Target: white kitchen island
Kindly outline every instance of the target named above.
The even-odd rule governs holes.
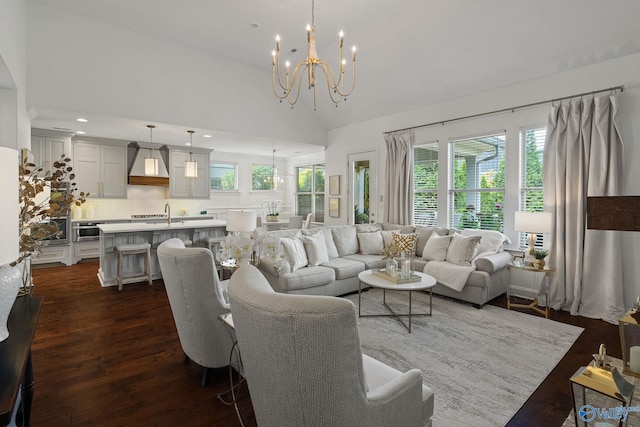
[[[102,286],[117,286],[117,254],[116,247],[120,245],[129,244],[147,243],[151,244],[151,257],[152,279],[162,278],[157,257],[157,248],[160,243],[171,238],[187,239],[192,241],[194,246],[206,246],[203,240],[207,237],[222,236],[226,234],[226,221],[220,220],[193,220],[181,222],[172,222],[169,226],[166,222],[160,223],[122,223],[102,224],[98,225],[100,232],[100,262],[98,277]],[[140,274],[144,268],[142,256],[126,256],[123,262],[123,270],[125,275]]]

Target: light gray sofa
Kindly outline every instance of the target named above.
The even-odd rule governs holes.
[[[387,241],[393,231],[401,234],[416,233],[417,237],[415,248],[414,267],[415,271],[425,271],[438,279],[437,275],[433,274],[427,264],[434,262],[423,258],[425,246],[433,232],[438,236],[448,236],[459,230],[408,226],[385,223],[342,226],[335,226],[297,230],[282,230],[267,232],[269,237],[303,240],[310,259],[319,257],[312,256],[313,249],[306,244],[310,237],[318,238],[317,233],[322,233],[327,249],[328,260],[317,265],[308,265],[298,268],[292,267],[293,262],[287,255],[277,268],[270,257],[263,257],[259,268],[265,276],[274,290],[283,293],[336,296],[357,291],[359,286],[358,273],[368,269],[385,267],[385,257],[369,247],[369,233],[382,233]],[[477,230],[462,230],[463,235],[481,235],[479,246],[483,248],[481,254],[473,258],[472,267],[463,288],[458,291],[439,282],[433,289],[434,293],[454,298],[471,303],[477,307],[506,292],[509,281],[509,272],[507,266],[512,256],[503,247],[504,243],[509,243],[508,238],[500,233]],[[492,242],[492,250],[487,250],[487,242]]]

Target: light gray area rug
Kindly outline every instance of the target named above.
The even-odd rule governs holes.
[[[487,305],[480,309],[456,301],[433,296],[433,316],[413,317],[411,334],[395,318],[358,318],[359,332],[363,352],[401,371],[417,367],[423,372],[423,382],[435,392],[434,427],[455,427],[459,426],[488,427],[504,426],[524,403],[569,349],[584,329],[539,317]],[[362,294],[362,314],[385,313],[381,289],[372,289]],[[406,312],[408,304],[408,292],[387,292],[387,302],[398,312]],[[413,292],[413,312],[428,312],[428,294]],[[355,294],[347,297],[357,306],[359,297]]]

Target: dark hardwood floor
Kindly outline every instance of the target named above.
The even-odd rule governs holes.
[[[202,368],[184,360],[163,284],[159,279],[151,287],[143,283],[125,285],[123,291],[100,287],[96,274],[99,265],[95,262],[89,262],[67,267],[34,268],[35,294],[43,296],[44,301],[33,345],[35,386],[32,426],[154,426],[177,425],[202,426],[240,426],[233,407],[225,406],[216,396],[228,389],[228,370],[215,371],[209,385],[201,387]],[[510,422],[507,426],[560,426],[572,408],[568,378],[581,366],[587,364],[600,343],[606,343],[609,354],[620,358],[618,327],[601,321],[572,316],[563,312],[552,312],[552,319],[586,328],[584,332],[553,371]],[[245,387],[241,392],[241,410],[246,426],[255,426],[248,392]],[[506,300],[502,297],[491,303],[505,308]]]

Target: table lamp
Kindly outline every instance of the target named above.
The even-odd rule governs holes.
[[[234,232],[243,233],[249,233],[255,230],[257,222],[257,214],[255,211],[235,210],[229,210],[227,214],[227,223],[226,227],[227,231]]]
[[[524,232],[528,233],[528,247],[525,253],[525,264],[533,264],[535,244],[537,239],[537,233],[552,233],[552,215],[548,212],[535,212],[515,211],[515,231]]]

